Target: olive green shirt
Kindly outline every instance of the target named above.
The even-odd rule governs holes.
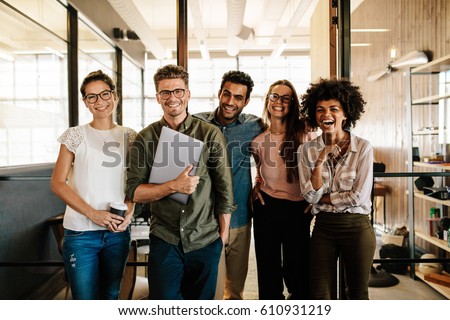
[[[177,245],[181,242],[184,252],[201,249],[219,238],[219,223],[217,215],[224,214],[231,214],[234,210],[232,170],[228,160],[226,143],[223,135],[218,128],[199,119],[193,118],[190,114],[180,126],[178,131],[204,142],[204,146],[196,173],[200,180],[194,193],[190,195],[189,201],[184,205],[167,197],[150,203],[151,216],[150,221],[150,233],[173,245]],[[130,152],[130,161],[128,170],[126,194],[132,200],[137,187],[148,182],[160,134],[163,126],[168,126],[167,122],[163,119],[150,125],[139,132]]]

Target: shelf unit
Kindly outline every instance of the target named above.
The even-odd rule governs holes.
[[[420,238],[427,241],[432,244],[439,247],[444,250],[448,252],[450,252],[450,248],[448,246],[447,242],[444,240],[439,239],[436,237],[432,237],[423,233],[419,231],[415,231],[415,235]]]
[[[450,163],[438,163],[420,162],[414,161],[413,164],[416,167],[424,167],[432,169],[443,170],[450,170]]]
[[[448,299],[450,299],[450,288],[436,283],[425,280],[424,276],[420,271],[416,270],[415,275],[416,273],[416,276],[434,289],[438,292],[444,296]]]
[[[413,135],[437,135],[439,134],[439,130],[418,130],[413,132]]]
[[[445,160],[450,161],[450,155],[448,151],[450,144],[450,133],[447,129],[450,124],[450,54],[410,70],[407,79],[407,112],[409,131],[409,143],[410,149],[408,153],[408,172],[429,172],[429,176],[435,177],[437,172],[450,172],[450,163],[436,163],[413,161],[412,147],[416,144],[414,140],[426,139],[421,141],[423,146],[432,145],[432,139],[435,140],[436,147],[439,148]],[[415,246],[415,236],[440,249],[443,255],[450,253],[450,249],[446,241],[428,235],[416,228],[418,224],[415,220],[415,201],[425,201],[440,206],[442,214],[447,215],[450,207],[450,200],[441,200],[431,197],[416,189],[412,177],[408,181],[409,228],[414,231],[410,237],[410,246],[413,254]],[[416,270],[411,273],[425,282],[450,300],[450,288],[434,283],[425,280],[423,274]],[[414,118],[420,116],[420,112],[415,111],[416,106],[420,106],[429,113],[428,121],[438,119],[438,128],[436,123],[421,123],[421,119]],[[414,85],[416,78],[424,75],[428,76],[431,81],[426,87]],[[414,95],[431,89],[432,93],[416,98]],[[440,177],[439,186],[445,185],[444,177]],[[426,211],[421,215],[426,218]]]
[[[423,194],[423,192],[417,191],[414,192],[414,197],[417,198],[423,199],[428,201],[436,203],[447,206],[450,206],[450,200],[440,200]]]

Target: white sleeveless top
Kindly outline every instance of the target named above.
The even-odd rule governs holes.
[[[109,210],[109,202],[123,202],[125,198],[126,168],[126,157],[130,143],[136,138],[136,132],[130,128],[118,126],[110,130],[97,130],[87,124],[82,126],[70,127],[56,140],[68,148],[75,156],[73,164],[68,179],[68,184],[74,192],[95,209],[100,210]],[[84,215],[67,206],[63,223],[64,228],[76,231],[101,230],[107,229],[94,223]]]

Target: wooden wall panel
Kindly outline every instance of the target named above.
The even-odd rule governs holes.
[[[408,148],[412,147],[408,144],[406,97],[407,92],[405,70],[393,72],[374,82],[366,81],[367,73],[373,70],[386,67],[389,62],[390,48],[397,48],[397,57],[415,50],[430,51],[432,60],[450,54],[450,1],[446,0],[365,0],[351,15],[351,29],[381,28],[391,30],[387,32],[367,33],[351,33],[352,43],[370,43],[370,47],[352,47],[351,68],[352,81],[360,87],[367,102],[366,111],[354,130],[357,135],[367,138],[375,148],[375,160],[384,162],[388,172],[403,172],[407,170],[406,164]],[[388,229],[408,224],[407,178],[383,178],[381,182],[389,188],[386,200],[387,224]],[[418,227],[425,228],[424,218],[429,211],[430,204],[421,206],[416,200],[416,211]],[[425,106],[414,110],[416,116],[431,124],[437,122]],[[418,144],[422,155],[434,151],[429,139],[416,138],[413,143]],[[432,86],[425,82],[412,89],[415,94],[426,95]],[[376,214],[377,221],[383,216]],[[381,202],[377,202],[378,208],[382,207]],[[413,122],[417,126],[419,122]]]
[[[331,70],[336,70],[336,57],[331,54],[330,49],[331,45],[330,30],[329,26],[323,21],[329,21],[330,11],[330,3],[327,1],[319,1],[319,2],[310,20],[311,40],[311,78],[314,82],[321,77],[325,78],[331,76]],[[331,63],[332,60],[335,63]]]

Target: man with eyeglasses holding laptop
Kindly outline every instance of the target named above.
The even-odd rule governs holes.
[[[190,97],[188,73],[181,67],[173,65],[167,65],[158,69],[154,76],[157,100],[163,110],[163,118],[143,129],[138,135],[130,153],[130,161],[127,180],[127,195],[136,203],[150,203],[151,218],[150,223],[149,282],[149,299],[166,300],[193,299],[213,299],[215,294],[219,260],[223,246],[228,240],[228,234],[231,215],[234,209],[232,173],[228,158],[225,139],[219,129],[199,119],[194,118],[186,111]],[[204,142],[197,169],[194,175],[190,174],[193,166],[189,165],[175,179],[159,184],[148,182],[154,166],[155,155],[160,135],[163,127],[167,127]],[[175,193],[190,194],[187,204],[175,201],[170,196]]]

